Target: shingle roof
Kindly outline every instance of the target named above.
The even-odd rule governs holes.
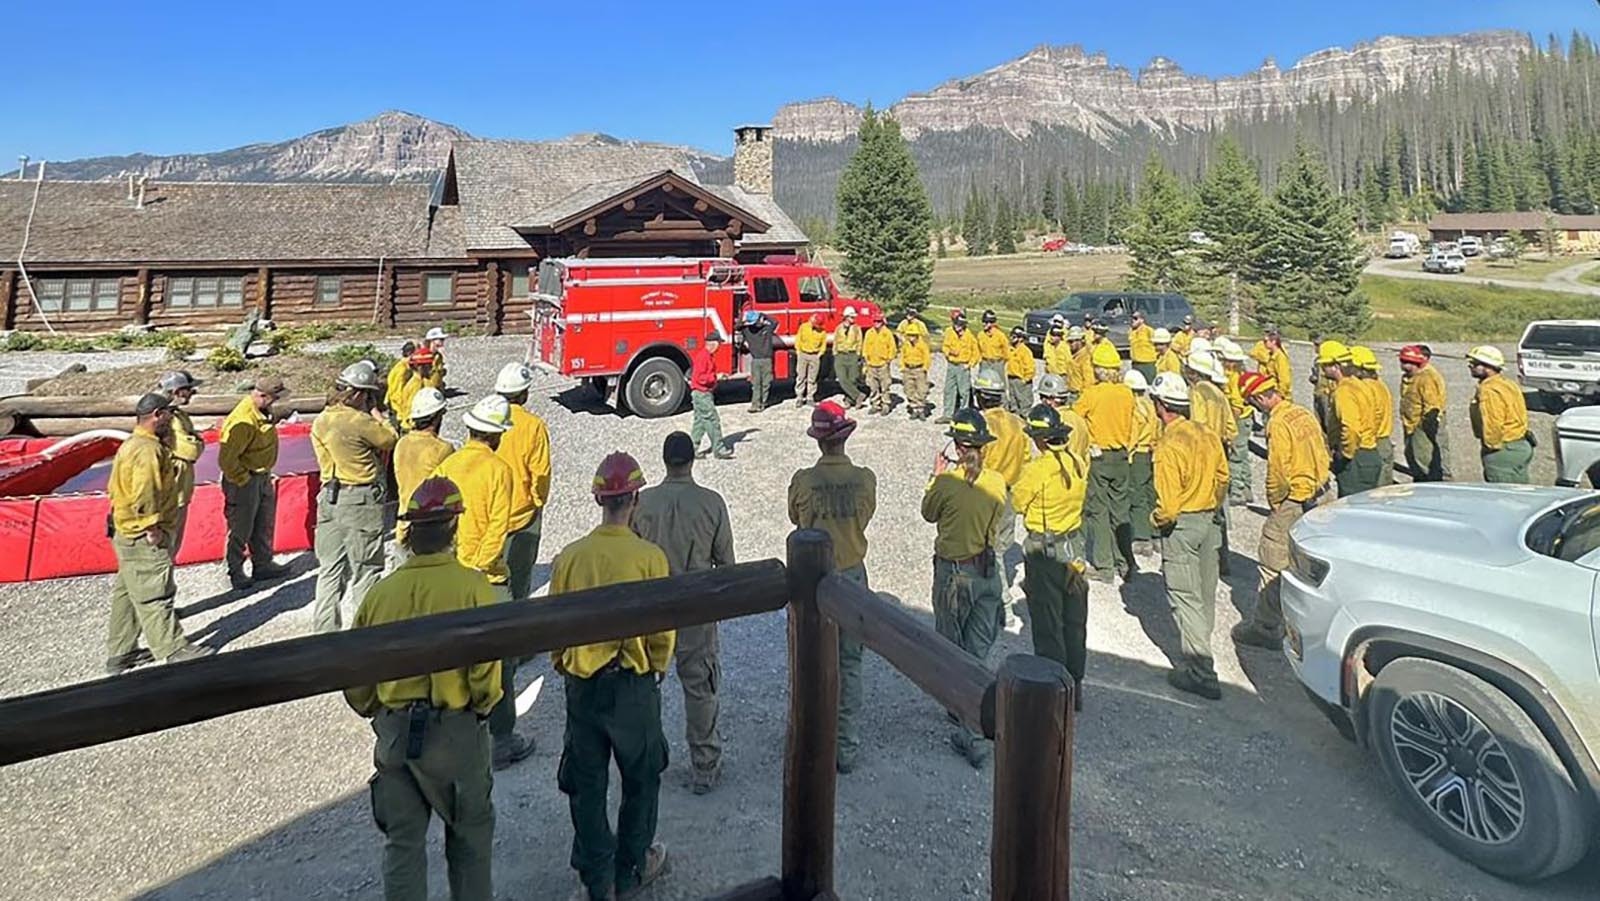
[[[459,259],[467,256],[464,231],[461,219],[460,208],[455,206],[440,206],[433,211],[433,219],[427,244],[426,256],[435,259]]]
[[[1438,213],[1428,223],[1429,229],[1446,230],[1506,230],[1531,231],[1544,229],[1547,224],[1547,213],[1539,211],[1463,213]],[[1583,215],[1557,214],[1552,217],[1554,228],[1561,230],[1600,230],[1600,215]]]
[[[125,183],[48,181],[41,186],[24,259],[31,263],[119,262],[204,262],[234,260],[322,260],[428,256],[430,186],[423,184],[362,185],[278,183],[158,182],[147,185],[143,210],[127,200]],[[36,183],[29,181],[0,182],[0,259],[14,260],[22,246]]]
[[[739,243],[746,246],[767,245],[809,245],[809,239],[793,220],[783,211],[772,195],[753,193],[732,185],[707,185],[707,189],[766,221],[770,227],[764,232],[745,232]]]

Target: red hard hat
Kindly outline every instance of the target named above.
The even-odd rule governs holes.
[[[1241,394],[1244,398],[1248,399],[1268,390],[1278,390],[1277,381],[1271,376],[1265,373],[1252,371],[1243,373],[1239,376],[1238,387]]]
[[[835,401],[824,401],[816,406],[812,415],[811,424],[806,434],[813,439],[830,440],[842,440],[852,434],[857,424],[854,420],[850,419],[843,408]]]
[[[1407,363],[1420,366],[1427,364],[1429,357],[1420,344],[1405,345],[1399,352],[1399,359],[1401,363]]]
[[[462,495],[456,484],[446,477],[432,476],[421,482],[413,492],[404,511],[398,518],[412,522],[447,520],[460,515],[464,510]]]
[[[413,366],[431,365],[436,361],[437,353],[432,349],[424,346],[413,351],[408,358],[408,363]]]
[[[636,492],[645,486],[646,482],[639,463],[634,457],[624,452],[615,451],[604,458],[599,465],[593,480],[593,494],[598,499],[625,496]]]

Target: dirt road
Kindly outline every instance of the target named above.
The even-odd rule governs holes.
[[[1600,260],[1582,263],[1551,273],[1539,281],[1534,281],[1476,275],[1455,275],[1425,272],[1420,269],[1420,261],[1415,259],[1394,259],[1374,258],[1365,268],[1365,274],[1405,279],[1465,284],[1496,285],[1509,288],[1534,289],[1579,295],[1600,296],[1600,286],[1585,283],[1579,280],[1582,273],[1600,264]]]

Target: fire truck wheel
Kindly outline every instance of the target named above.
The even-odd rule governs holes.
[[[672,415],[682,407],[687,391],[687,383],[683,369],[672,360],[658,357],[644,361],[629,376],[623,391],[623,395],[629,409],[642,418],[657,418]]]

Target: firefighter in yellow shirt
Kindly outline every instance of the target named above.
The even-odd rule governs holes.
[[[1225,450],[1230,466],[1229,502],[1231,506],[1247,506],[1253,498],[1249,443],[1253,422],[1253,411],[1243,398],[1239,385],[1248,356],[1239,344],[1226,336],[1216,338],[1215,345],[1226,376],[1225,395],[1236,426],[1233,437]]]
[[[1152,456],[1155,443],[1159,437],[1160,424],[1149,396],[1149,384],[1140,370],[1131,369],[1124,375],[1124,382],[1134,394],[1133,428],[1129,456],[1129,495],[1131,532],[1136,554],[1148,552],[1153,535],[1149,519],[1155,503],[1152,463]]]
[[[1374,408],[1367,390],[1356,378],[1351,349],[1340,342],[1328,340],[1319,345],[1317,361],[1322,379],[1331,386],[1328,441],[1333,459],[1333,472],[1338,476],[1338,496],[1342,497],[1376,488],[1381,474],[1381,462],[1377,449],[1377,431],[1373,416]]]
[[[383,874],[388,898],[424,896],[427,883],[426,839],[432,815],[437,814],[445,826],[445,854],[453,899],[491,900],[494,817],[489,738],[483,719],[503,697],[499,661],[490,661],[346,689],[344,698],[357,713],[373,720],[375,773],[369,783],[373,816],[385,838]],[[450,549],[462,503],[458,488],[446,478],[428,478],[414,487],[398,518],[410,527],[404,539],[408,560],[372,587],[356,612],[353,625],[358,628],[402,622],[416,617],[478,609],[494,603],[493,591],[482,575],[457,563]]]
[[[1179,329],[1172,333],[1171,349],[1181,358],[1187,357],[1191,349],[1191,345],[1195,335],[1194,316],[1186,315]]]
[[[982,318],[982,327],[976,336],[979,352],[978,371],[988,370],[998,375],[1003,383],[1010,346],[1006,331],[998,325],[997,315],[993,309],[983,311]]]
[[[1073,402],[1094,383],[1094,368],[1092,358],[1092,349],[1087,332],[1080,326],[1071,326],[1067,332],[1067,339],[1072,352],[1072,367],[1069,371],[1067,383]]]
[[[862,339],[862,356],[864,361],[870,411],[873,415],[887,415],[892,409],[892,384],[891,365],[897,354],[897,344],[894,332],[890,330],[884,317],[880,316],[875,318],[866,318],[864,323],[867,327]]]
[[[1237,438],[1239,424],[1222,386],[1226,385],[1226,374],[1218,360],[1208,347],[1210,342],[1202,337],[1196,337],[1186,358],[1183,376],[1190,386],[1189,420],[1216,437],[1225,459]],[[1221,538],[1219,569],[1222,575],[1229,575],[1229,529],[1227,519],[1227,506],[1224,502],[1216,512]]]
[[[796,406],[800,407],[815,402],[820,377],[822,357],[827,348],[829,334],[823,327],[822,313],[814,313],[799,328],[794,338],[794,348],[796,355],[796,372],[795,376]]]
[[[1377,451],[1381,462],[1378,486],[1393,485],[1394,463],[1394,447],[1392,437],[1395,415],[1395,406],[1392,393],[1380,376],[1380,364],[1374,352],[1369,348],[1357,345],[1351,347],[1352,361],[1356,368],[1356,376],[1369,393],[1370,414],[1374,425]]]
[[[1003,388],[987,370],[980,370],[977,375],[974,394],[977,408],[981,412],[993,441],[984,448],[983,460],[985,468],[999,473],[1008,490],[1014,484],[1029,456],[1029,444],[1022,419],[1002,406]],[[1009,567],[1004,560],[1015,541],[1015,515],[1008,496],[1005,509],[997,526],[994,546],[1002,565],[1002,583],[1009,585]]]
[[[1268,324],[1264,330],[1264,337],[1253,346],[1249,356],[1258,363],[1258,370],[1272,377],[1284,399],[1289,401],[1293,401],[1292,386],[1293,373],[1289,357],[1282,345],[1282,339],[1280,331],[1276,325]]]
[[[1044,369],[1047,374],[1053,374],[1068,379],[1075,363],[1072,345],[1065,339],[1066,329],[1064,318],[1058,315],[1051,318],[1043,349]]]
[[[494,392],[506,400],[510,411],[510,428],[500,439],[495,453],[510,466],[513,475],[511,514],[505,552],[509,588],[514,599],[525,599],[531,595],[533,575],[539,553],[543,513],[549,497],[551,481],[551,454],[549,432],[545,422],[526,408],[534,372],[523,363],[505,364],[497,375]]]
[[[661,722],[659,682],[674,658],[675,632],[667,631],[553,651],[554,666],[565,677],[566,725],[557,786],[567,796],[574,833],[571,860],[590,898],[631,897],[666,873],[668,865],[667,847],[655,841],[661,776],[669,757]],[[600,526],[562,550],[552,565],[550,597],[603,586],[668,578],[670,566],[662,549],[635,535],[629,525],[646,481],[637,460],[627,454],[615,451],[602,461],[593,480],[593,494],[603,513]],[[620,774],[621,796],[615,834],[608,819],[608,779],[613,760]]]
[[[411,429],[412,425],[409,415],[410,405],[417,392],[424,387],[433,387],[431,383],[433,370],[437,359],[435,352],[425,346],[414,350],[407,359],[408,375],[400,384],[397,391],[391,384],[386,399],[391,414],[396,424],[402,431]]]
[[[1225,501],[1229,468],[1220,443],[1212,432],[1188,419],[1191,389],[1179,376],[1162,372],[1151,390],[1155,407],[1163,428],[1154,451],[1153,468],[1157,502],[1150,522],[1160,535],[1162,564],[1169,602],[1180,636],[1181,661],[1167,675],[1168,682],[1176,688],[1214,700],[1222,698],[1210,643],[1214,624],[1221,538],[1218,514]]]
[[[1259,577],[1257,601],[1253,615],[1232,630],[1232,638],[1238,643],[1276,650],[1281,648],[1283,629],[1279,574],[1290,566],[1289,532],[1305,512],[1332,499],[1330,458],[1319,426],[1312,412],[1291,402],[1281,394],[1275,379],[1262,371],[1243,374],[1239,385],[1248,402],[1266,418],[1267,446],[1266,496],[1270,511],[1263,524],[1257,557]]]
[[[1159,328],[1154,330],[1152,338],[1157,354],[1155,367],[1157,374],[1168,372],[1181,375],[1183,368],[1182,356],[1172,346],[1173,338],[1170,332],[1164,328]]]
[[[447,402],[437,389],[423,387],[414,397],[408,414],[413,424],[413,430],[400,438],[395,445],[393,463],[399,509],[404,511],[417,487],[434,472],[437,467],[455,451],[454,445],[438,436]],[[395,529],[397,562],[403,562],[406,555],[404,538],[409,527],[403,516],[399,517]]]
[[[1012,500],[1024,523],[1024,591],[1027,598],[1035,653],[1061,663],[1075,679],[1075,708],[1082,710],[1081,695],[1086,666],[1088,593],[1080,529],[1087,486],[1087,466],[1067,449],[1068,430],[1055,408],[1042,403],[1028,411],[1027,430],[1038,455],[1024,467],[1012,490]]]
[[[431,368],[425,379],[425,385],[436,389],[443,393],[445,389],[446,366],[443,348],[447,338],[447,334],[443,328],[435,326],[429,329],[421,346],[433,352],[434,360]]]
[[[172,454],[177,475],[178,497],[177,517],[171,538],[171,549],[175,562],[182,548],[189,509],[195,486],[194,466],[203,454],[205,444],[188,413],[181,409],[191,401],[202,381],[193,377],[188,371],[176,370],[163,373],[156,389],[172,398],[171,442]]]
[[[400,394],[406,383],[412,376],[409,360],[410,356],[417,350],[417,344],[412,341],[407,341],[401,346],[399,359],[392,365],[385,379],[385,396],[386,405],[390,405],[389,401]]]
[[[1056,410],[1063,424],[1068,430],[1067,446],[1070,453],[1081,461],[1086,472],[1090,458],[1090,448],[1088,424],[1072,407],[1064,378],[1047,372],[1039,381],[1038,391],[1040,402]]]
[[[1008,353],[1005,372],[1007,393],[1005,408],[1020,415],[1033,407],[1033,381],[1036,370],[1035,358],[1027,343],[1025,330],[1019,326],[1012,329],[1010,336],[1011,344]]]
[[[1096,345],[1091,355],[1095,379],[1074,404],[1074,409],[1087,423],[1091,446],[1085,514],[1089,562],[1093,568],[1090,578],[1107,583],[1114,581],[1113,571],[1120,573],[1126,581],[1134,571],[1129,489],[1130,475],[1129,454],[1133,439],[1134,394],[1123,381],[1120,356],[1108,341]]]
[[[900,371],[902,386],[906,399],[909,419],[917,420],[926,419],[929,414],[928,396],[929,392],[929,372],[931,364],[932,350],[926,325],[917,317],[911,316],[901,323],[898,332],[901,339],[900,356]]]
[[[1450,480],[1450,475],[1445,427],[1446,409],[1446,390],[1443,378],[1431,361],[1431,351],[1426,345],[1414,344],[1403,347],[1399,353],[1402,374],[1399,413],[1402,426],[1407,464],[1414,482]]]
[[[1131,313],[1129,333],[1129,353],[1132,370],[1140,372],[1147,382],[1153,380],[1157,372],[1156,367],[1158,356],[1155,341],[1155,331],[1147,322],[1144,312],[1136,309]]]
[[[981,354],[977,338],[969,332],[964,314],[959,310],[952,312],[950,329],[943,336],[941,350],[946,362],[942,415],[934,421],[941,424],[951,422],[955,413],[972,405],[972,367],[979,362]]]
[[[1485,345],[1472,348],[1468,355],[1469,370],[1479,386],[1469,408],[1475,437],[1479,440],[1485,482],[1526,484],[1530,482],[1529,470],[1534,450],[1533,436],[1528,427],[1528,413],[1521,389],[1502,375],[1505,363],[1502,353],[1495,347]]]
[[[862,329],[857,323],[857,312],[853,306],[847,306],[843,309],[841,322],[833,332],[833,350],[835,378],[845,395],[845,405],[852,408],[859,404],[861,397],[861,371],[863,335]]]
[[[226,565],[232,587],[236,590],[250,589],[255,582],[284,577],[288,570],[273,563],[276,505],[276,488],[272,479],[279,449],[276,422],[270,409],[286,387],[278,376],[260,378],[219,427],[218,456],[227,528]],[[244,573],[244,562],[247,549],[251,563],[251,575]]]

